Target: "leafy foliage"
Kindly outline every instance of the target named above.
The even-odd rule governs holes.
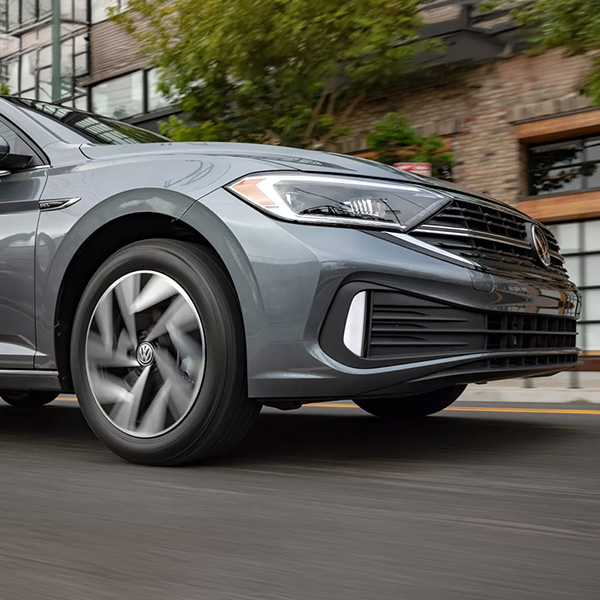
[[[367,148],[376,153],[376,160],[384,163],[391,164],[398,162],[426,162],[431,163],[434,176],[439,176],[450,167],[453,161],[452,152],[443,152],[444,142],[442,138],[434,136],[421,136],[410,127],[407,116],[396,113],[388,113],[383,120],[374,125],[372,131],[367,137]]]
[[[515,7],[513,13],[519,24],[524,27],[536,51],[543,51],[561,47],[571,55],[597,52],[600,48],[600,4],[598,0],[535,0],[523,3],[517,3],[513,0],[491,0],[484,5],[487,10],[503,5]],[[600,57],[595,57],[592,68],[582,85],[582,92],[590,96],[595,104],[600,105]]]
[[[348,122],[358,106],[368,98],[371,91],[393,82],[406,71],[409,60],[416,52],[437,47],[435,42],[419,42],[416,36],[421,23],[418,10],[423,0],[242,0],[129,0],[129,11],[119,14],[113,11],[112,18],[126,27],[140,40],[142,49],[161,70],[161,91],[177,96],[188,123],[172,118],[163,129],[177,140],[230,140],[314,147],[326,146],[337,137],[348,133]]]

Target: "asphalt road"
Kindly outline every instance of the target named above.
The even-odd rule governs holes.
[[[29,414],[0,405],[0,600],[86,599],[205,600],[409,600],[560,599],[595,600],[600,598],[600,406],[548,406],[553,412],[498,412],[467,410],[447,411],[418,424],[389,427],[353,408],[313,407],[290,413],[264,411],[255,431],[235,456],[192,468],[170,469],[144,468],[126,464],[107,452],[89,433],[74,402],[59,402]]]

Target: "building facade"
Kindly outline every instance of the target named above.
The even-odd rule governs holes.
[[[567,258],[569,272],[584,294],[584,312],[580,326],[580,342],[586,353],[585,369],[600,369],[600,110],[591,106],[590,101],[577,90],[592,61],[587,56],[567,57],[559,50],[536,56],[526,53],[526,43],[507,11],[478,12],[476,0],[433,0],[425,6],[423,36],[441,38],[447,47],[444,55],[418,58],[429,67],[372,96],[355,115],[351,136],[340,141],[338,151],[368,156],[365,139],[371,125],[392,111],[407,114],[413,127],[425,135],[441,135],[454,155],[453,181],[510,203],[553,227]],[[156,130],[158,122],[176,111],[156,89],[157,73],[138,52],[135,41],[121,28],[107,18],[106,8],[125,9],[126,0],[61,0],[61,72],[63,103],[128,120]],[[0,76],[13,94],[44,100],[51,100],[51,0],[0,0]]]
[[[135,40],[121,28],[107,18],[107,9],[113,7],[120,11],[126,7],[126,0],[61,0],[61,103],[84,110],[90,110],[116,118],[125,119],[156,129],[159,120],[175,112],[172,103],[157,92],[157,74],[155,69],[149,68],[147,59],[139,54]],[[0,0],[0,78],[13,95],[47,101],[52,100],[52,0]]]

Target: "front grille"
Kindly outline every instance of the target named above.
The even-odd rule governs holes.
[[[367,349],[367,358],[378,359],[397,356],[413,361],[430,358],[435,355],[467,354],[484,348],[485,342],[484,315],[405,295],[400,293],[375,291],[371,295],[371,315]]]
[[[550,349],[575,347],[576,334],[576,321],[555,316],[496,314],[488,314],[487,319],[487,327],[488,331],[486,349],[491,350]]]
[[[370,315],[365,358],[374,360],[393,359],[403,363],[481,352],[511,352],[509,356],[490,359],[489,366],[540,366],[573,363],[577,362],[576,335],[576,322],[572,319],[556,316],[471,311],[396,292],[374,291],[370,293]],[[562,350],[573,350],[572,354],[551,354]],[[540,355],[532,354],[531,350],[540,350]]]
[[[566,272],[556,239],[550,231],[544,228],[550,247],[552,263],[548,269],[539,263],[529,239],[528,226],[531,222],[518,214],[499,207],[495,207],[488,203],[456,196],[449,204],[411,233],[415,236],[443,249],[469,259],[485,267],[504,271],[509,270],[550,273],[561,278],[566,278]]]

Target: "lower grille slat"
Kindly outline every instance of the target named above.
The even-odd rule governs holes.
[[[576,363],[578,352],[576,345],[576,321],[571,318],[526,313],[476,312],[413,297],[399,292],[373,291],[370,295],[370,322],[366,359],[388,359],[397,358],[401,363],[478,352],[509,352],[515,356],[490,359],[490,366],[518,367],[541,366]],[[566,354],[551,354],[556,351],[573,351]],[[535,350],[540,350],[540,355],[530,354]]]

